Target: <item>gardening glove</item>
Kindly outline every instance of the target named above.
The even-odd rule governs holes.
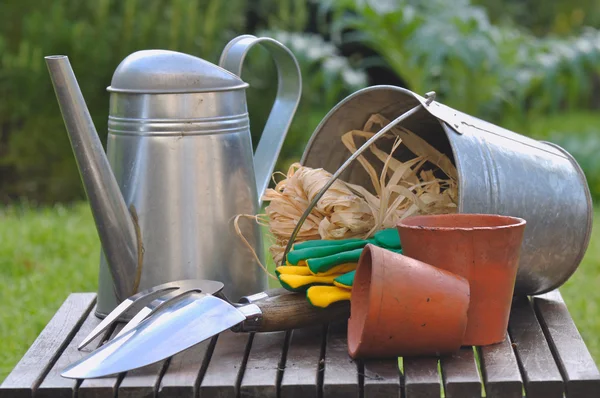
[[[368,244],[372,244],[376,246],[392,250],[399,250],[401,247],[398,230],[394,228],[388,228],[377,232],[370,239],[319,240],[306,241],[293,245],[292,250],[286,255],[286,265],[299,266],[306,265],[313,275],[325,275],[345,273],[355,269],[363,249]]]
[[[312,286],[306,291],[307,299],[310,304],[316,307],[324,308],[338,301],[349,301],[351,298],[351,289],[343,288],[336,286],[330,286],[325,285],[321,286]]]
[[[306,291],[308,301],[316,307],[326,307],[335,302],[350,299],[355,270],[364,246],[370,243],[397,252],[401,252],[401,248],[398,231],[394,228],[384,230],[378,231],[373,237],[365,240],[357,239],[333,240],[315,240],[295,244],[286,257],[286,265],[275,268],[277,276],[284,288],[294,291]]]
[[[350,300],[350,295],[354,278],[355,270],[340,274],[316,275],[312,274],[307,266],[283,266],[277,267],[276,272],[281,284],[285,289],[293,291],[306,291],[307,298],[310,303],[317,307],[326,307],[334,302],[345,300]],[[355,267],[355,264],[350,264]]]
[[[333,286],[328,286],[324,285],[320,286],[313,286],[309,287],[306,293],[308,301],[314,306],[323,308],[328,306],[335,302],[349,300],[351,299],[351,294],[353,282],[354,280],[355,270],[343,274],[333,279]]]

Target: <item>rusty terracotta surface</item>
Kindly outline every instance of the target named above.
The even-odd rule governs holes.
[[[397,226],[405,255],[462,276],[469,280],[471,293],[467,330],[464,337],[463,345],[487,345],[501,342],[505,338],[518,266],[520,252],[526,221],[520,218],[485,214],[447,214],[410,217],[400,222]]]
[[[466,328],[469,303],[469,285],[467,280],[459,276],[408,257],[370,244],[365,247],[359,260],[355,276],[351,301],[351,314],[348,324],[348,350],[351,358],[379,358],[421,355],[437,355],[454,352],[460,348]]]

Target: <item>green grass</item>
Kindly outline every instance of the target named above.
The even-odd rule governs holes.
[[[87,203],[83,203],[70,207],[34,209],[25,206],[0,209],[0,382],[10,372],[70,292],[95,291],[97,283],[97,271],[100,246]],[[600,241],[600,227],[594,229],[589,249],[579,269],[561,289],[575,322],[596,361],[600,365],[600,340],[596,339],[600,332]],[[595,213],[595,219],[600,221],[600,208]]]
[[[61,207],[34,210],[27,207],[0,209],[0,380],[4,379],[66,298],[70,292],[85,291],[95,291],[98,277],[99,242],[88,205],[84,203],[71,208]]]

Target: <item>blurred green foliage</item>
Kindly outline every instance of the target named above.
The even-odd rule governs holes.
[[[589,116],[584,129],[572,125],[583,110],[590,113],[598,109],[598,98],[600,63],[600,30],[589,27],[572,27],[567,35],[550,34],[539,37],[529,30],[518,25],[519,13],[513,14],[512,23],[494,24],[488,15],[499,6],[491,1],[479,1],[488,8],[474,4],[471,0],[430,0],[426,1],[410,0],[329,0],[322,7],[333,13],[332,31],[335,43],[360,43],[374,50],[385,64],[406,82],[408,88],[420,94],[435,90],[440,101],[459,110],[523,134],[546,139],[565,147],[578,161],[586,174],[594,197],[600,197],[600,164],[595,155],[600,147],[600,118],[591,121]],[[530,11],[533,4],[538,4],[542,10],[546,3],[528,0],[518,4],[509,1],[507,6]],[[540,19],[533,22],[537,30],[545,32],[554,25],[539,15]],[[596,6],[589,15],[598,21],[600,6]],[[550,1],[550,6],[557,9],[567,3]],[[550,118],[564,121],[559,124],[542,123]],[[583,10],[588,1],[580,0],[576,9]],[[365,59],[364,63],[372,63],[372,59]]]
[[[243,9],[245,2],[241,0],[176,0],[169,2],[154,0],[139,1],[135,0],[57,0],[49,1],[21,0],[2,3],[0,15],[0,124],[1,131],[0,150],[0,191],[5,197],[25,196],[34,201],[64,201],[83,197],[78,173],[43,57],[54,54],[68,55],[99,133],[104,142],[107,128],[108,94],[105,89],[110,83],[112,73],[123,58],[133,51],[149,48],[161,48],[174,49],[199,55],[214,62],[227,40],[245,27],[244,13],[231,13],[232,8]]]
[[[255,32],[248,29],[248,15],[254,15],[256,32],[267,28],[285,31],[303,31],[308,21],[308,2],[295,0],[278,1],[264,0],[249,3],[241,0],[176,0],[168,2],[157,0],[55,0],[49,3],[32,0],[6,1],[0,3],[0,202],[23,198],[36,202],[64,202],[84,198],[84,193],[43,57],[54,54],[68,55],[102,142],[106,141],[109,95],[106,91],[114,71],[123,58],[134,51],[150,48],[160,48],[186,52],[216,63],[225,44],[236,35]],[[360,85],[345,85],[343,74],[360,74],[343,61],[337,70],[322,68],[331,59],[340,59],[336,49],[317,36],[287,35],[271,32],[289,43],[298,58],[303,74],[303,96],[283,149],[282,162],[291,157],[298,157],[313,130],[327,110]],[[250,53],[242,76],[251,86],[247,92],[253,140],[257,142],[273,102],[277,83],[276,74],[267,52],[258,48]],[[322,50],[316,55],[313,47],[318,47]]]
[[[494,0],[473,0],[474,4],[481,5],[485,7],[493,23],[510,24],[524,26],[534,34],[541,36],[549,34],[558,34],[562,35],[576,33],[586,26],[600,26],[600,8],[597,0],[504,0],[500,1]]]
[[[551,115],[574,114],[581,110],[592,112],[600,103],[594,95],[600,88],[600,31],[589,27],[600,25],[600,6],[591,0],[508,0],[501,2],[490,0],[328,0],[317,2],[310,0],[170,0],[55,0],[49,3],[35,0],[5,0],[0,3],[0,202],[23,198],[37,202],[65,202],[85,197],[43,57],[52,54],[68,54],[102,141],[106,138],[109,93],[105,92],[115,68],[125,56],[140,49],[161,48],[191,53],[216,63],[224,45],[235,36],[246,33],[272,36],[286,44],[298,58],[303,76],[303,95],[276,167],[284,172],[291,162],[298,160],[308,139],[323,116],[344,97],[369,83],[363,69],[373,65],[385,65],[412,90],[421,94],[435,89],[441,102],[523,134],[530,134],[530,125]],[[250,53],[242,76],[251,86],[247,92],[253,141],[256,145],[272,104],[276,88],[276,72],[265,50],[258,48]],[[580,159],[592,156],[575,144],[568,144],[592,181],[600,174],[595,162]],[[588,131],[577,139],[581,130],[566,128],[554,135],[568,134],[566,142],[591,140],[595,133]],[[349,61],[361,45],[373,50],[376,56],[364,59],[358,67]],[[308,34],[316,7],[322,17],[321,34]],[[347,48],[349,42],[352,47],[342,56],[337,47]]]
[[[406,81],[410,89],[421,94],[434,89],[444,103],[467,113],[498,123],[503,123],[507,118],[524,120],[530,117],[556,111],[562,108],[580,108],[589,105],[593,86],[591,77],[596,76],[600,68],[600,31],[589,28],[577,36],[562,38],[550,36],[539,38],[526,31],[510,26],[492,24],[484,8],[472,5],[470,0],[455,0],[451,2],[440,0],[419,1],[413,0],[379,1],[335,0],[327,5],[335,13],[333,30],[338,41],[356,41],[367,45],[375,50],[396,74]],[[341,33],[351,29],[352,33],[345,35]]]

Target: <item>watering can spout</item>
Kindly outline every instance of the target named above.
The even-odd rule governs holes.
[[[92,212],[104,254],[107,260],[112,277],[115,294],[119,303],[137,290],[138,277],[141,265],[141,241],[138,235],[132,212],[128,209],[110,165],[88,110],[67,56],[45,56],[47,65],[85,190]]]

